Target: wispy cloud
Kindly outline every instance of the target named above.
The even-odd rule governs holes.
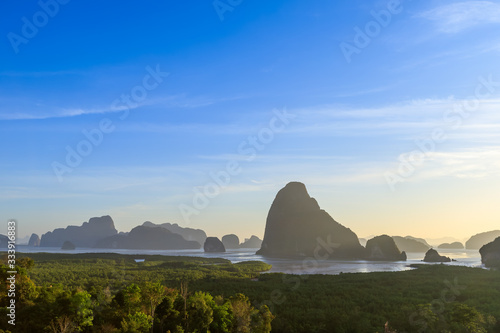
[[[166,98],[160,98],[153,101],[152,104],[158,105],[162,105],[168,107],[191,108],[195,108],[208,106],[229,101],[234,101],[244,99],[248,97],[242,95],[225,97],[201,96],[189,96],[186,94],[178,94],[180,95],[170,96]]]
[[[425,133],[438,127],[445,129],[449,134],[460,133],[474,133],[487,136],[497,131],[500,124],[500,115],[497,111],[500,107],[500,99],[495,98],[480,100],[476,100],[471,97],[467,99],[459,99],[452,96],[445,99],[431,99],[411,100],[395,104],[372,107],[351,108],[342,106],[324,106],[301,109],[291,111],[299,115],[297,123],[289,130],[294,133],[310,136],[364,136],[397,135],[397,139],[413,139]],[[464,111],[464,105],[474,105],[475,100],[478,106],[475,111]],[[465,112],[469,116],[462,116]]]
[[[451,177],[465,179],[475,179],[491,177],[498,177],[500,174],[500,147],[486,147],[482,148],[477,148],[458,151],[440,152],[429,153],[426,157],[421,171],[416,175],[415,179],[437,179],[445,177]]]
[[[64,118],[95,114],[101,114],[121,112],[127,110],[134,110],[139,108],[148,107],[177,108],[197,108],[204,107],[223,102],[246,98],[242,96],[220,98],[205,96],[189,96],[185,94],[179,94],[153,98],[148,98],[143,102],[126,105],[123,103],[115,103],[114,100],[100,106],[57,107],[43,106],[33,102],[31,107],[26,105],[22,107],[15,101],[10,101],[10,105],[15,105],[12,107],[4,106],[0,111],[0,120],[35,120],[57,118]]]
[[[299,135],[312,137],[319,136],[330,136],[360,137],[385,135],[398,135],[399,139],[411,139],[437,127],[452,128],[459,113],[450,113],[461,105],[473,105],[473,99],[459,99],[451,96],[443,99],[416,99],[392,104],[369,107],[356,107],[340,105],[325,105],[289,110],[298,116],[291,127],[286,129],[283,134]],[[250,134],[256,134],[265,124],[261,119],[266,119],[260,112],[256,110],[257,119],[254,124],[237,118],[230,122],[200,122],[183,123],[161,122],[136,122],[124,124],[120,127],[121,131],[129,132],[154,133],[200,133],[225,136],[234,136],[241,139],[235,142],[235,147]],[[500,99],[496,98],[479,100],[477,111],[469,112],[470,116],[462,121],[458,132],[454,129],[448,133],[465,135],[475,134],[479,136],[491,137],[500,126],[500,115],[497,111],[500,107]],[[67,117],[95,113],[117,112],[121,109],[108,110],[104,109],[67,109],[60,115]],[[237,156],[220,156],[217,154],[197,156],[203,159],[216,159],[237,158]]]
[[[500,4],[489,1],[464,1],[440,6],[418,15],[435,23],[439,31],[450,34],[457,33],[475,26],[491,23],[500,23]]]
[[[395,87],[396,85],[397,84],[393,84],[391,85],[387,85],[374,88],[367,89],[361,90],[355,90],[337,94],[332,97],[338,98],[349,97],[354,97],[372,94],[383,92]]]
[[[414,99],[392,104],[369,107],[348,107],[341,105],[328,105],[299,109],[295,111],[297,113],[334,119],[346,118],[357,119],[365,119],[382,118],[399,116],[404,118],[413,117],[417,117],[420,119],[424,116],[435,115],[439,115],[448,108],[452,108],[457,104],[462,104],[471,100],[469,99],[462,99],[451,96],[447,98],[435,99]],[[488,108],[493,107],[497,110],[500,105],[500,99],[492,98],[480,100],[479,104]]]
[[[140,107],[142,105],[138,104],[130,107],[123,106],[113,107],[112,105],[105,107],[93,107],[87,108],[83,107],[53,108],[49,107],[41,108],[31,108],[31,110],[22,111],[12,110],[0,110],[0,120],[37,120],[57,118],[65,118],[93,114],[100,114],[121,112],[127,109],[135,109]]]
[[[274,155],[260,155],[255,157],[255,160],[277,161],[290,160],[309,160],[307,161],[316,160],[348,160],[352,157],[344,156],[337,156],[313,155],[305,153],[307,154],[300,154],[288,155],[284,154]],[[237,154],[219,154],[217,155],[202,155],[196,156],[200,159],[209,160],[225,160],[223,161],[231,160],[248,161],[248,156]]]

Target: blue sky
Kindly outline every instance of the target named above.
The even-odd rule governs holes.
[[[254,234],[263,237],[266,214],[277,191],[289,181],[303,181],[325,211],[361,236],[382,234],[464,238],[472,234],[499,228],[500,142],[500,67],[500,2],[488,1],[223,1],[188,1],[136,2],[128,1],[51,1],[30,4],[7,1],[0,5],[0,220],[17,219],[19,236],[45,232],[68,224],[79,225],[93,216],[112,215],[119,230],[126,231],[147,220],[158,223],[171,222],[202,229],[217,237],[232,232],[243,238]],[[229,162],[234,169],[228,180],[216,185],[211,174],[225,174]],[[68,150],[82,155],[68,160]]]

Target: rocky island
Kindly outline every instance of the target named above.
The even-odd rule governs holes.
[[[262,244],[262,240],[256,236],[254,235],[253,235],[248,239],[244,239],[246,240],[242,243],[241,243],[239,247],[242,248],[260,248]]]
[[[214,253],[221,253],[226,251],[224,245],[219,238],[215,237],[207,237],[207,238],[204,244],[204,250],[205,252]]]
[[[139,226],[134,228],[128,233],[123,233],[105,238],[98,241],[95,247],[100,248],[125,249],[150,249],[154,250],[187,249],[198,249],[202,246],[198,242],[185,240],[181,235],[173,233],[165,228],[161,227],[153,227]]]
[[[28,242],[28,246],[32,247],[36,247],[40,246],[40,238],[37,234],[33,233],[30,237],[29,241]]]
[[[267,218],[264,238],[260,249],[257,254],[280,257],[295,257],[320,256],[324,258],[344,258],[354,259],[365,258],[365,250],[360,244],[358,237],[353,231],[334,220],[326,211],[322,210],[315,199],[310,197],[304,184],[299,182],[291,182],[278,192],[270,208]]]
[[[88,222],[84,222],[81,226],[69,226],[65,228],[60,228],[56,229],[51,232],[50,231],[42,235],[39,247],[61,247],[65,241],[69,241],[77,247],[85,247],[89,248],[94,247],[97,241],[104,238],[118,234],[112,219],[110,216],[103,216],[101,217],[93,217]]]
[[[452,260],[448,257],[439,255],[439,254],[437,251],[433,249],[429,249],[426,253],[424,258],[423,261],[426,262],[451,262]]]
[[[205,240],[206,240],[207,236],[204,230],[185,227],[181,227],[176,223],[170,223],[156,224],[149,221],[145,221],[142,225],[146,227],[161,227],[166,229],[173,233],[181,235],[185,240],[191,241],[195,241],[200,244],[204,244]]]
[[[239,238],[237,235],[233,234],[230,234],[223,236],[221,241],[226,249],[235,249],[239,248],[240,244]]]
[[[367,241],[366,247],[367,255],[367,260],[388,261],[406,261],[407,257],[406,253],[400,251],[393,238],[387,235],[382,235],[373,238]]]
[[[481,259],[483,264],[487,267],[491,267],[500,268],[500,237],[498,237],[492,242],[485,245],[480,249]]]

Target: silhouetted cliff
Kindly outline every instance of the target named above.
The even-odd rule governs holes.
[[[27,246],[36,247],[40,246],[40,238],[37,234],[33,233],[30,238]]]
[[[487,267],[493,267],[500,268],[500,237],[498,237],[492,242],[485,245],[481,247],[480,251],[482,263]]]
[[[77,247],[93,247],[98,240],[117,234],[112,218],[109,216],[103,216],[101,217],[93,217],[88,222],[84,222],[81,226],[69,226],[66,228],[59,228],[44,234],[41,239],[40,244],[41,247],[61,247],[65,241],[70,241]]]
[[[452,260],[448,257],[439,255],[439,254],[437,251],[433,249],[429,249],[426,253],[424,258],[423,261],[426,262],[451,262]]]
[[[74,250],[76,248],[74,244],[73,243],[69,241],[66,241],[62,244],[61,249],[62,250]]]
[[[261,248],[256,254],[272,256],[319,256],[323,258],[362,258],[365,254],[365,250],[360,244],[357,236],[354,232],[335,221],[328,213],[321,209],[315,199],[310,197],[304,184],[297,182],[291,182],[279,191],[271,206],[267,218],[264,238]]]
[[[367,260],[394,261],[406,261],[407,257],[405,251],[401,252],[395,242],[393,238],[387,235],[382,235],[373,238],[367,241],[366,247],[367,255]]]
[[[202,246],[198,242],[185,240],[181,235],[173,233],[162,227],[155,227],[139,226],[134,228],[128,234],[119,234],[102,239],[97,242],[95,247],[100,248],[129,249],[150,249],[157,250],[180,249],[198,249]]]
[[[204,251],[207,252],[225,252],[225,248],[222,242],[216,237],[207,237],[207,238],[204,244]]]
[[[198,229],[180,227],[178,224],[165,223],[161,224],[156,224],[148,221],[143,223],[143,226],[152,227],[162,227],[172,232],[173,233],[181,235],[185,240],[198,242],[200,245],[205,243],[207,236],[204,230]]]
[[[407,252],[420,252],[424,253],[430,249],[430,246],[428,246],[415,238],[408,236],[406,237],[395,236],[391,237],[393,238],[399,250]]]
[[[221,240],[224,245],[225,248],[228,249],[234,249],[239,248],[239,239],[237,235],[233,234],[229,234],[224,236],[223,236]]]
[[[252,235],[249,239],[245,239],[245,241],[244,242],[240,244],[240,248],[260,248],[262,245],[262,240],[256,236],[254,235]]]
[[[0,234],[0,248],[2,249],[6,249],[8,246],[9,238],[5,235]]]
[[[403,238],[410,239],[411,239],[419,242],[425,244],[430,250],[431,246],[426,240],[426,239],[414,237],[412,236],[406,236]]]

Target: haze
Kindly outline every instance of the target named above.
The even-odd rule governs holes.
[[[497,62],[500,54],[500,4],[488,1],[442,1],[394,3],[366,1],[256,1],[244,1],[230,9],[214,8],[212,1],[195,2],[166,1],[143,4],[135,2],[68,2],[29,35],[23,17],[30,19],[42,9],[36,4],[3,3],[0,12],[0,174],[0,220],[17,219],[19,237],[81,223],[94,216],[111,215],[121,232],[147,221],[168,222],[205,230],[211,237],[234,233],[243,238],[254,234],[262,238],[267,213],[277,191],[290,181],[302,181],[321,207],[360,236],[385,234],[434,238],[449,236],[462,239],[483,231],[499,229],[498,189],[500,184],[500,69]]]

